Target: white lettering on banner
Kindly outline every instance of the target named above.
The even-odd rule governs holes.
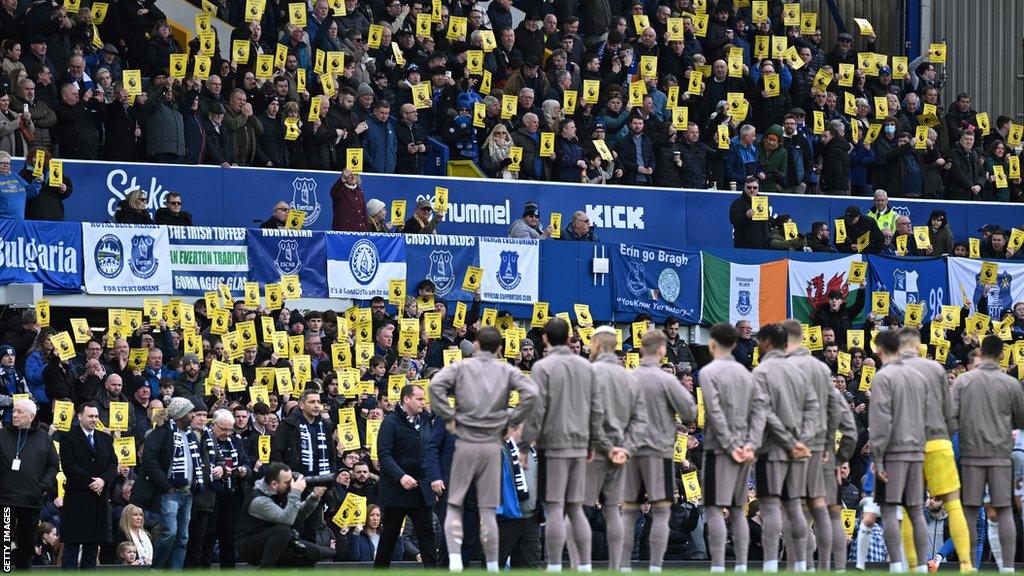
[[[63,242],[53,245],[38,244],[35,239],[27,240],[23,237],[8,240],[0,237],[0,266],[23,269],[29,273],[36,273],[39,269],[59,273],[77,273],[78,253],[73,247],[65,247]]]
[[[660,249],[642,249],[632,245],[620,244],[620,255],[630,258],[637,259],[641,259],[644,263],[654,261],[671,264],[676,267],[683,267],[689,264],[689,258],[683,254],[678,254],[670,253]]]
[[[309,238],[313,237],[313,230],[303,229],[305,230],[283,229],[262,229],[258,232],[265,237],[304,237]]]
[[[409,234],[405,236],[407,244],[412,245],[435,246],[468,247],[472,247],[476,245],[476,238],[469,236],[449,236],[437,235],[415,234]]]
[[[206,240],[229,241],[242,241],[246,240],[246,229],[242,228],[228,228],[197,226],[190,227],[186,226],[168,226],[168,232],[171,240]]]
[[[164,205],[164,197],[171,192],[163,188],[157,181],[155,176],[150,178],[149,190],[144,190],[139,184],[136,176],[129,177],[126,171],[119,169],[115,169],[108,173],[107,180],[107,188],[114,197],[108,201],[107,206],[108,215],[113,216],[120,202],[126,198],[130,193],[136,190],[142,190],[146,192],[148,197],[147,210],[154,210]]]
[[[232,292],[239,292],[243,291],[246,278],[242,277],[222,276],[195,276],[180,274],[173,277],[175,291],[201,291],[203,292],[216,290],[220,284],[224,284],[228,285]]]
[[[449,202],[449,210],[446,216],[446,221],[458,223],[505,225],[510,225],[510,202],[507,200],[501,205],[457,203]],[[417,195],[417,201],[425,199],[433,203],[435,198],[431,195]]]
[[[629,206],[599,205],[586,204],[584,210],[595,227],[600,228],[632,229],[645,230],[644,215],[645,211],[644,207]]]

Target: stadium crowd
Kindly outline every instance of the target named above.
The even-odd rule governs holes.
[[[754,175],[764,192],[870,195],[877,188],[893,196],[1020,202],[1020,158],[1023,127],[997,111],[976,112],[969,94],[959,92],[953,102],[941,102],[946,46],[938,43],[916,60],[876,53],[874,31],[861,26],[862,41],[843,31],[833,46],[823,45],[818,16],[775,0],[765,3],[692,0],[573,3],[516,1],[517,17],[509,0],[488,3],[413,0],[282,2],[193,2],[232,27],[229,54],[222,54],[217,32],[201,14],[193,29],[174,34],[156,2],[60,4],[52,0],[29,3],[8,2],[0,12],[3,73],[0,77],[0,151],[32,157],[38,148],[55,157],[234,166],[265,166],[341,171],[344,167],[383,173],[422,174],[434,137],[448,146],[452,159],[472,160],[490,178],[736,189]]]
[[[567,496],[565,508],[578,544],[581,513],[592,531],[587,557],[595,561],[694,560],[778,560],[780,546],[762,535],[780,528],[764,513],[774,494],[752,479],[773,477],[744,467],[736,495],[711,490],[726,469],[708,470],[710,460],[725,457],[720,409],[735,410],[755,387],[734,387],[750,376],[721,378],[721,361],[744,374],[751,368],[757,388],[772,396],[782,351],[807,374],[825,374],[823,396],[836,395],[828,420],[848,415],[845,426],[820,423],[809,437],[787,422],[797,442],[831,459],[825,510],[807,493],[816,538],[793,541],[791,500],[782,499],[786,511],[783,556],[792,568],[830,564],[899,561],[887,548],[904,538],[909,567],[958,559],[951,540],[957,537],[939,494],[904,501],[909,513],[925,510],[927,547],[920,527],[890,523],[896,512],[878,494],[872,432],[872,379],[901,357],[875,340],[898,332],[902,359],[920,354],[937,360],[943,388],[978,370],[1021,377],[1024,356],[1024,302],[991,321],[966,307],[945,307],[935,319],[895,316],[860,290],[855,300],[836,290],[817,302],[808,322],[766,326],[755,338],[748,322],[713,328],[710,355],[681,339],[679,320],[669,319],[659,329],[643,314],[621,333],[595,325],[584,307],[570,325],[560,316],[517,322],[506,312],[434,298],[434,285],[424,280],[405,299],[400,311],[382,297],[344,312],[269,308],[211,293],[191,304],[148,302],[145,310],[111,310],[108,328],[91,328],[79,318],[51,328],[49,310],[28,310],[10,319],[0,347],[0,484],[0,504],[13,509],[16,565],[59,564],[68,567],[118,563],[175,567],[302,564],[323,560],[371,562],[476,563],[497,553],[514,567],[551,566],[552,511],[550,455],[552,438],[538,405],[516,415],[502,454],[498,539],[475,528],[487,508],[474,499],[494,497],[486,482],[450,503],[452,483],[474,475],[452,461],[484,421],[456,411],[481,400],[462,387],[452,407],[429,403],[462,376],[481,383],[511,378],[510,410],[552,376],[543,359],[591,358],[594,366],[623,365],[640,383],[667,378],[676,395],[686,394],[647,435],[664,448],[675,444],[660,497],[645,483],[653,505],[626,492],[627,554],[618,554],[624,535],[616,506],[602,506],[589,479],[585,506]],[[1024,461],[1013,448],[1013,507],[1000,496],[983,510],[976,558],[958,558],[962,565],[1017,557],[1001,536],[1009,523],[1019,524]],[[464,513],[462,557],[445,550],[452,507]],[[281,515],[254,516],[253,498],[276,496]],[[624,432],[625,420],[608,458],[620,450],[644,452]],[[568,433],[587,445],[586,420],[577,414]],[[567,397],[546,407],[548,413],[582,409]],[[739,521],[748,528],[749,552],[735,547]],[[1009,471],[1012,437],[997,462]],[[772,400],[770,410],[786,419],[795,414]],[[732,518],[729,530],[718,524],[720,507]],[[476,356],[487,372],[465,373]],[[767,434],[758,455],[774,454]],[[929,409],[945,415],[948,409],[928,401]],[[290,528],[282,533],[268,529],[278,522]],[[836,444],[822,440],[838,428]],[[834,523],[830,537],[817,530]]]

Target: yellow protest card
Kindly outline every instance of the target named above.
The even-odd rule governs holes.
[[[865,344],[865,334],[864,330],[847,330],[847,349],[855,348],[859,348],[863,349]]]
[[[277,283],[270,284],[265,284],[264,291],[266,306],[269,310],[277,310],[281,308],[283,304],[283,296],[281,284]]]
[[[468,18],[461,16],[451,16],[449,19],[449,25],[446,37],[449,40],[465,40],[468,26]]]
[[[870,232],[866,232],[856,240],[856,252],[860,253],[867,249],[870,244]]]
[[[251,43],[249,40],[241,39],[232,40],[232,60],[238,64],[247,64],[249,60]]]
[[[570,115],[575,114],[578,97],[577,91],[573,90],[565,90],[563,93],[563,110],[566,115]]]
[[[561,221],[562,217],[561,213],[557,212],[552,212],[551,215],[550,225],[552,229],[551,237],[556,239],[560,238],[561,234]]]
[[[467,58],[466,65],[466,73],[474,75],[482,75],[483,72],[484,50],[470,50],[465,53]]]
[[[703,75],[698,71],[694,70],[690,72],[690,76],[688,80],[687,93],[694,95],[698,95],[702,94],[704,85],[703,84]]]
[[[646,14],[634,14],[632,15],[634,27],[638,34],[638,35],[642,33],[644,29],[650,27],[649,19]]]
[[[861,377],[859,389],[861,391],[865,391],[870,390],[873,379],[875,375],[876,369],[875,367],[866,365],[861,367]]]
[[[411,86],[411,94],[413,98],[413,104],[418,109],[429,108],[431,105],[431,90],[430,83],[421,81],[420,83]]]
[[[512,172],[519,172],[521,168],[521,164],[523,155],[523,148],[519,146],[511,146],[509,149],[508,157],[512,162],[507,168]]]
[[[625,362],[624,366],[627,370],[631,370],[640,367],[640,357],[639,353],[633,352],[627,352],[625,356]]]
[[[783,224],[784,234],[786,241],[796,239],[799,235],[798,228],[795,223],[790,221]]]
[[[434,311],[430,312],[426,312],[422,314],[424,321],[426,334],[428,338],[436,339],[441,337],[442,318],[439,312]]]
[[[853,536],[856,525],[856,509],[842,509],[840,512],[844,532],[849,537]]]
[[[92,338],[92,333],[87,320],[79,318],[70,318],[71,330],[75,343],[80,344],[88,342],[88,340]]]
[[[780,78],[778,74],[767,74],[763,77],[764,81],[764,87],[765,91],[769,97],[776,97],[780,95]]]
[[[815,34],[817,27],[818,14],[814,12],[802,12],[800,19],[800,31],[802,35],[811,35]]]
[[[998,275],[998,264],[993,262],[983,262],[981,266],[980,277],[981,284],[988,286],[995,285]]]
[[[781,58],[787,49],[788,47],[788,38],[785,36],[773,36],[771,38],[771,50],[773,58]]]
[[[262,80],[270,80],[273,76],[273,72],[274,56],[270,54],[261,54],[257,56],[257,60],[255,72],[256,78]]]
[[[333,522],[340,527],[355,526],[361,526],[365,524],[366,512],[366,498],[350,492],[346,495],[338,511],[332,519]],[[356,435],[357,448],[358,446],[358,435]]]
[[[489,53],[497,48],[497,43],[493,31],[482,29],[477,31],[480,33],[481,43],[485,53]]]
[[[787,27],[799,27],[801,24],[801,8],[798,2],[786,3],[783,6],[783,24]]]
[[[698,476],[696,471],[683,474],[682,478],[686,500],[690,502],[699,502],[702,497],[702,493]],[[755,4],[760,0],[755,0]]]
[[[549,302],[535,302],[533,305],[533,309],[531,317],[531,327],[537,327],[542,328],[546,323],[549,316]]]
[[[468,308],[464,302],[456,302],[455,311],[454,310],[452,325],[456,328],[461,328],[466,326],[466,317],[468,310]]]
[[[994,182],[997,188],[1008,188],[1008,181],[1006,173],[1003,166],[999,165],[994,165],[992,169],[993,171]]]
[[[108,428],[113,431],[127,432],[129,423],[129,405],[127,402],[111,401],[109,408],[109,419]]]
[[[833,75],[823,68],[819,68],[816,72],[812,82],[814,88],[816,88],[821,91],[826,91],[833,80]]]
[[[667,21],[666,40],[671,41],[683,42],[685,39],[685,30],[683,18],[679,17],[669,17]]]
[[[245,22],[259,22],[262,18],[265,6],[265,0],[246,0],[245,9]]]
[[[768,2],[765,0],[753,0],[752,3],[751,20],[754,24],[758,24],[767,22],[769,13],[768,10]]]
[[[346,168],[352,172],[357,174],[363,171],[363,148],[348,148],[346,151]]]
[[[109,4],[104,2],[93,3],[90,11],[92,23],[97,26],[102,25],[109,9]]]
[[[914,226],[913,229],[914,238],[918,248],[921,249],[926,248],[931,246],[930,237],[928,230],[928,226]]]
[[[947,48],[945,43],[931,43],[928,52],[928,56],[931,63],[945,63],[946,61]]]
[[[504,358],[515,358],[520,353],[520,343],[519,334],[516,332],[510,331],[505,334],[504,351]]]
[[[730,50],[727,57],[728,77],[739,78],[743,77],[743,54],[742,49],[735,48]]]
[[[142,92],[142,79],[140,70],[123,70],[122,75],[124,88],[129,95],[133,94],[137,95]]]
[[[910,326],[919,327],[923,320],[923,305],[920,303],[908,303],[905,307],[904,324]]]
[[[416,15],[416,28],[415,33],[417,37],[424,37],[431,36],[431,18],[430,14],[421,13]]]
[[[754,221],[767,221],[769,216],[768,196],[758,195],[751,197],[752,208],[753,210],[753,216],[750,218]]]
[[[306,212],[301,210],[290,209],[286,218],[285,225],[285,229],[301,230],[303,228],[306,216]]]
[[[848,282],[851,284],[862,284],[866,281],[867,262],[859,261],[852,261],[850,265],[848,276]]]
[[[134,467],[137,463],[135,438],[130,436],[121,438],[113,438],[113,444],[115,453],[119,466]]]
[[[184,79],[187,66],[187,54],[171,54],[169,57],[169,74],[171,78],[180,79]]]
[[[863,18],[854,18],[854,20],[857,24],[860,30],[860,34],[864,36],[871,36],[876,35],[871,24],[867,19]]]
[[[1021,156],[1007,156],[1007,168],[1008,166],[1007,175],[1009,179],[1021,179]]]
[[[841,374],[848,375],[852,375],[851,366],[852,358],[850,354],[839,350],[837,357],[837,371]]]

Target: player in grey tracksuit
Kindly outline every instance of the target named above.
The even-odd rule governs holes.
[[[830,392],[834,387],[830,370],[827,365],[811,355],[809,351],[803,344],[803,327],[797,320],[789,319],[782,323],[787,332],[787,361],[795,365],[804,377],[818,403],[819,409],[814,433],[807,446],[812,452],[807,464],[806,493],[807,514],[805,518],[809,524],[813,520],[814,539],[808,538],[806,556],[808,563],[813,563],[815,542],[818,550],[819,563],[825,565],[830,557],[833,543],[832,525],[825,499],[829,479],[825,475],[825,456],[834,450],[833,443],[828,441],[826,435],[829,422]],[[784,539],[789,546],[789,530],[784,529]]]
[[[596,447],[596,456],[587,466],[586,505],[594,505],[601,497],[603,517],[605,521],[610,570],[616,571],[620,568],[623,550],[624,526],[619,506],[623,499],[624,476],[623,460],[616,464],[608,456],[616,448],[621,448],[625,457],[634,454],[647,434],[647,411],[640,393],[639,385],[630,373],[624,369],[615,353],[616,341],[616,331],[609,327],[598,327],[592,335],[590,347],[591,366],[594,376],[594,385],[602,400],[604,410],[603,437]]]
[[[737,338],[737,331],[728,322],[711,326],[709,347],[713,360],[700,371],[700,380],[705,410],[703,485],[703,491],[708,530],[708,544],[711,556],[711,572],[724,572],[727,533],[723,510],[728,507],[733,536],[733,545],[737,571],[745,571],[750,539],[744,508],[747,501],[747,484],[755,452],[761,446],[762,434],[752,432],[763,428],[765,401],[746,367],[736,361],[732,354]]]
[[[831,558],[822,559],[819,552],[819,563],[825,571],[832,569],[845,572],[847,553],[846,538],[841,513],[843,507],[840,503],[838,469],[840,465],[849,461],[854,455],[858,439],[858,432],[853,412],[842,393],[833,387],[828,394],[828,429],[826,433],[827,443],[825,453],[826,459],[823,465],[826,488],[825,501],[827,505],[832,526],[832,535]],[[839,435],[838,441],[833,440]]]
[[[496,510],[501,498],[501,461],[502,439],[509,427],[523,422],[536,404],[537,388],[535,383],[500,357],[503,339],[498,329],[484,326],[477,334],[477,351],[473,357],[450,364],[435,375],[429,386],[432,411],[446,422],[446,426],[457,438],[451,469],[447,511],[444,528],[449,555],[449,566],[452,572],[461,572],[462,516],[464,500],[470,487],[475,486],[480,518],[480,535],[488,570],[496,572],[499,549]],[[508,406],[510,392],[518,391],[519,403],[514,409]],[[454,409],[448,402],[449,397],[458,398]]]
[[[757,337],[762,359],[752,374],[767,402],[763,432],[763,444],[757,455],[756,472],[757,493],[763,518],[762,543],[764,554],[764,572],[778,571],[779,537],[782,527],[781,508],[784,507],[793,540],[794,570],[806,571],[807,524],[802,508],[802,500],[806,492],[806,468],[811,452],[807,445],[817,432],[820,413],[818,399],[795,364],[786,360],[784,353],[788,343],[788,334],[780,324],[771,324],[761,328]]]
[[[973,547],[969,540],[969,530],[960,497],[960,483],[949,430],[952,419],[952,410],[949,381],[943,366],[936,361],[920,356],[920,333],[917,328],[907,326],[900,329],[900,355],[903,362],[924,375],[929,405],[929,409],[926,413],[925,428],[926,440],[924,473],[925,483],[930,496],[941,501],[947,513],[949,530],[963,571],[968,572],[973,570]]]
[[[593,384],[593,372],[589,362],[571,351],[567,346],[570,330],[568,323],[558,317],[546,322],[543,336],[548,349],[547,355],[533,365],[531,375],[538,387],[538,401],[524,428],[520,444],[535,442],[539,452],[538,459],[541,467],[539,478],[546,516],[545,539],[548,572],[561,571],[562,554],[566,538],[566,519],[573,530],[573,539],[579,551],[580,571],[590,571],[591,529],[582,508],[586,489],[586,463],[589,456],[603,440],[604,410],[600,392]]]
[[[641,365],[631,373],[638,384],[648,418],[647,434],[626,465],[625,492],[623,508],[624,532],[622,554],[624,567],[629,567],[634,538],[633,528],[639,515],[639,505],[646,500],[651,503],[650,566],[652,571],[660,571],[668,541],[670,509],[675,488],[673,455],[676,435],[676,413],[684,424],[692,423],[696,417],[696,406],[690,394],[679,381],[662,370],[659,363],[667,351],[667,337],[662,331],[651,331],[643,336]]]
[[[999,336],[989,335],[981,342],[981,361],[977,367],[959,376],[954,383],[951,402],[952,406],[951,431],[959,431],[960,460],[964,510],[973,546],[977,541],[976,517],[983,502],[984,490],[987,484],[991,506],[995,509],[1004,567],[1012,572],[1016,548],[1016,528],[1012,513],[1012,475],[1011,454],[1014,442],[1012,431],[1024,427],[1024,390],[1016,379],[1002,372],[998,363],[1005,347]]]
[[[873,457],[876,477],[875,499],[881,506],[885,542],[889,553],[890,571],[903,572],[901,533],[897,512],[902,503],[913,526],[915,548],[918,562],[917,571],[927,571],[927,531],[922,506],[926,411],[937,407],[929,403],[925,378],[916,370],[902,361],[899,355],[899,336],[893,331],[882,331],[874,339],[883,367],[877,372],[871,387],[871,408],[869,412],[869,441]]]

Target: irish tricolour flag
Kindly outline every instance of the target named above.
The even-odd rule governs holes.
[[[788,260],[780,260],[757,265],[740,264],[727,261],[702,251],[703,286],[702,297],[703,321],[709,323],[727,322],[734,325],[741,320],[748,320],[755,331],[761,326],[786,319],[787,269]]]

